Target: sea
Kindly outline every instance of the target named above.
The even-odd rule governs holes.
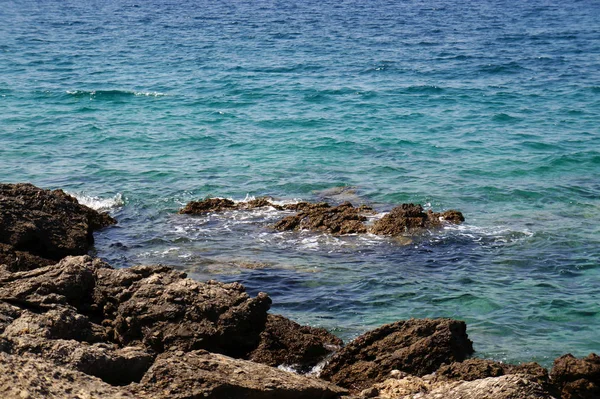
[[[29,182],[44,188],[61,188],[93,208],[111,213],[120,223],[96,233],[93,253],[119,269],[139,264],[169,264],[195,279],[243,282],[250,296],[266,291],[274,301],[271,311],[302,323],[325,328],[347,341],[385,323],[411,318],[448,317],[465,320],[478,357],[513,363],[536,361],[549,368],[555,358],[568,352],[581,357],[600,350],[600,1],[497,0],[252,0],[1,0],[0,5],[0,181]],[[290,213],[270,208],[193,216],[176,214],[187,202],[216,196],[241,201],[268,195],[278,202],[321,201],[372,205],[381,215],[400,203],[417,203],[435,211],[459,209],[466,218],[465,224],[391,238],[368,235],[336,236],[322,233],[274,231],[271,224]]]

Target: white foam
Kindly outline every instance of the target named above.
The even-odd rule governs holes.
[[[125,200],[121,193],[117,193],[114,197],[110,198],[104,198],[93,196],[86,195],[82,193],[83,194],[72,194],[77,200],[79,204],[87,206],[95,210],[100,211],[106,211],[117,208],[121,207],[125,204]]]

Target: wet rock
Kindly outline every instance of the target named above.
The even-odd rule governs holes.
[[[68,368],[59,366],[52,362],[39,357],[27,356],[16,356],[0,352],[0,397],[8,399],[59,399],[70,398],[89,399],[93,398],[136,399],[142,399],[141,397],[133,394],[122,388],[116,388],[99,379]]]
[[[370,229],[371,233],[379,235],[387,235],[391,236],[400,235],[414,230],[438,227],[445,223],[461,224],[464,220],[463,216],[459,211],[451,210],[441,213],[435,213],[430,210],[424,213],[422,206],[417,204],[402,204],[392,210],[382,218],[376,221]]]
[[[224,399],[230,398],[259,399],[277,399],[281,398],[292,399],[338,398],[345,390],[315,378],[306,377],[260,364],[202,351],[187,352],[172,352],[161,354],[139,384],[139,392],[159,392],[161,397],[167,397],[171,399],[205,398]]]
[[[422,378],[411,376],[401,379],[390,379],[375,385],[369,396],[362,396],[382,399],[457,399],[474,398],[497,399],[553,399],[540,385],[523,375],[505,375],[503,376],[486,378],[469,381],[434,381],[426,377]]]
[[[332,234],[348,234],[367,233],[367,228],[364,223],[367,219],[365,214],[372,213],[372,208],[366,206],[356,207],[352,206],[348,201],[337,206],[330,206],[326,204],[311,204],[301,203],[287,209],[298,209],[300,213],[286,217],[274,224],[274,228],[281,231],[292,230],[308,230],[326,232]]]
[[[220,198],[211,198],[200,201],[192,201],[187,204],[184,208],[179,211],[180,214],[200,214],[212,212],[221,212],[225,210],[229,210],[236,209],[236,205],[234,201],[228,199]]]
[[[304,374],[309,371],[334,350],[339,349],[343,344],[342,340],[322,328],[317,328],[306,326],[302,326],[284,317],[277,315],[268,315],[266,326],[260,336],[260,344],[249,356],[250,360],[272,366],[287,365]]]
[[[93,244],[93,231],[117,223],[108,215],[79,204],[75,198],[68,195],[61,190],[44,190],[29,184],[0,184],[0,243],[4,244],[0,249],[0,262],[7,264],[13,270],[25,270],[49,263],[49,259],[56,261],[68,255],[82,255],[87,253]],[[46,259],[40,263],[37,258]]]
[[[600,356],[593,353],[584,358],[578,359],[570,354],[563,355],[555,360],[550,376],[554,385],[561,395],[561,399],[585,399],[600,398]]]
[[[411,319],[382,326],[357,338],[334,355],[321,373],[320,377],[358,393],[376,383],[384,381],[392,370],[399,370],[412,375],[421,376],[435,371],[443,364],[464,360],[473,351],[472,342],[467,338],[465,322],[449,319]]]
[[[267,197],[261,197],[256,199],[245,202],[235,202],[231,200],[222,198],[211,198],[200,201],[192,201],[179,211],[180,214],[201,214],[213,212],[221,212],[231,210],[248,210],[266,207],[272,207],[279,210],[283,210],[283,207],[273,203],[271,199]]]

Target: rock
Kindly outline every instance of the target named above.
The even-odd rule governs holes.
[[[108,215],[79,204],[75,198],[68,195],[61,190],[44,190],[29,184],[0,184],[0,243],[4,244],[0,250],[0,262],[7,264],[13,270],[30,269],[39,265],[48,264],[50,260],[56,261],[68,255],[82,255],[87,253],[93,244],[93,231],[117,223]],[[37,257],[47,260],[38,263]],[[35,257],[30,258],[23,253],[27,253]]]
[[[185,278],[183,273],[171,271],[156,273],[131,284],[124,300],[115,311],[114,328],[117,340],[123,345],[142,344],[158,352],[169,350],[184,350],[204,349],[237,357],[243,357],[258,345],[260,333],[264,328],[271,300],[265,293],[259,293],[257,297],[251,298],[246,294],[243,286],[239,283],[225,284],[214,281],[201,283]],[[110,318],[112,311],[104,316]]]
[[[445,223],[461,224],[464,220],[463,215],[459,212],[454,210],[450,210],[443,213],[433,213],[431,210],[425,213],[421,205],[409,204],[402,204],[392,210],[382,218],[376,221],[370,229],[371,233],[379,235],[387,235],[391,236],[400,235],[414,230],[438,227]]]
[[[398,370],[414,375],[421,376],[435,371],[443,364],[464,360],[473,351],[472,342],[467,338],[465,322],[449,319],[412,319],[385,325],[358,337],[334,355],[321,373],[321,377],[354,392],[358,392],[386,379],[392,370]]]
[[[343,341],[324,329],[300,325],[282,316],[269,314],[265,328],[260,335],[260,343],[256,349],[250,353],[249,360],[273,366],[285,365],[291,366],[296,370],[303,373],[308,372],[329,354],[343,345]]]
[[[525,363],[517,365],[506,364],[490,360],[478,359],[468,359],[461,362],[454,362],[448,365],[442,365],[436,372],[436,380],[440,381],[447,380],[470,381],[491,377],[497,377],[510,374],[514,374],[527,375],[529,380],[536,382],[546,389],[550,387],[549,380],[548,371],[540,365],[536,363]]]
[[[557,390],[561,395],[561,399],[595,399],[600,398],[600,356],[592,353],[585,358],[579,359],[570,354],[563,355],[555,360],[550,375],[551,379]]]
[[[295,208],[299,210],[299,213],[286,217],[274,224],[274,228],[281,231],[290,230],[308,230],[326,232],[332,234],[348,234],[367,233],[367,228],[364,223],[367,219],[365,213],[372,213],[372,208],[365,206],[355,208],[348,201],[337,206],[332,207],[326,204],[313,204],[307,205],[302,203],[288,208]]]
[[[276,209],[282,210],[284,207],[274,204],[269,197],[262,197],[245,202],[235,202],[231,200],[222,198],[211,198],[200,201],[192,201],[179,211],[180,214],[203,214],[213,212],[221,212],[231,210],[248,210],[265,207],[272,207]]]
[[[471,381],[434,381],[430,379],[411,376],[401,379],[389,379],[374,386],[377,391],[376,399],[464,399],[468,398],[495,399],[554,399],[538,384],[522,375],[506,375],[502,376],[479,379]]]
[[[62,260],[57,264],[32,270],[12,273],[0,270],[0,301],[8,302],[21,307],[49,309],[58,305],[70,305],[78,309],[82,309],[89,305],[95,284],[95,272],[96,268],[110,267],[101,261],[87,256],[80,257],[68,257]]]
[[[59,366],[50,361],[38,357],[28,356],[15,356],[0,352],[0,397],[7,399],[62,399],[66,398],[75,399],[109,398],[114,399],[143,399],[139,396],[134,395],[125,389],[113,387],[99,379],[74,370]]]
[[[155,392],[166,398],[175,399],[201,398],[230,399],[242,398],[247,399],[316,399],[337,398],[347,391],[324,381],[276,369],[268,366],[204,351],[170,352],[159,355],[154,364],[148,371],[140,383],[138,390],[142,392]]]

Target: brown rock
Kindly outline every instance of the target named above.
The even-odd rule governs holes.
[[[387,235],[391,236],[400,235],[414,230],[438,227],[444,223],[449,223],[460,224],[465,220],[463,216],[460,212],[453,210],[447,211],[443,213],[435,213],[430,210],[425,214],[421,205],[409,204],[402,204],[392,210],[382,218],[374,223],[370,230],[371,233],[379,235]]]
[[[161,397],[173,399],[212,398],[217,399],[281,399],[317,399],[338,398],[345,390],[318,379],[302,376],[263,365],[203,351],[187,352],[171,352],[160,355],[142,380],[139,387],[139,392],[160,392]]]
[[[600,398],[600,356],[592,353],[585,358],[578,359],[570,354],[564,355],[556,359],[550,374],[551,379],[557,390],[561,395],[561,399],[595,399]]]
[[[357,338],[333,356],[321,373],[321,377],[343,387],[358,392],[386,379],[391,371],[395,369],[414,375],[421,376],[435,371],[443,364],[463,360],[473,352],[472,343],[467,337],[465,322],[449,319],[411,319],[382,326]]]
[[[28,253],[34,256],[48,260],[58,260],[69,255],[82,255],[87,253],[93,243],[93,231],[117,223],[114,219],[106,214],[100,213],[88,207],[79,204],[75,198],[68,195],[61,190],[44,190],[29,184],[0,184],[0,243],[5,244],[0,250],[0,261],[7,264],[14,270],[30,269],[36,266],[36,258],[27,259],[22,253]]]
[[[343,344],[342,340],[331,334],[324,329],[300,325],[282,316],[276,315],[268,315],[266,326],[260,336],[260,345],[250,353],[249,360],[273,366],[288,365],[300,372],[306,373],[333,351],[339,349]]]
[[[262,197],[245,202],[235,202],[229,199],[217,198],[211,198],[200,201],[190,201],[185,207],[178,212],[181,214],[202,214],[212,212],[221,212],[229,210],[248,210],[265,207],[272,207],[279,210],[285,209],[281,206],[274,204],[270,198],[266,197]]]
[[[295,208],[301,210],[295,215],[288,216],[274,224],[274,228],[281,231],[290,230],[309,230],[326,232],[332,234],[346,234],[367,233],[367,228],[364,223],[367,219],[364,215],[373,211],[370,207],[363,206],[356,208],[351,205],[348,201],[337,206],[333,207],[326,204],[311,204],[301,203],[287,209],[291,209]]]
[[[187,204],[184,208],[179,211],[180,214],[201,214],[211,212],[221,212],[225,210],[230,210],[236,208],[235,202],[231,200],[222,198],[210,198],[200,201],[192,201]]]

